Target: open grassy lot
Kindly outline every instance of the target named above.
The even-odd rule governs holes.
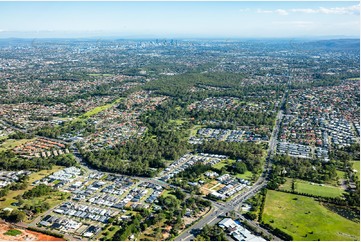
[[[325,185],[321,186],[318,184],[312,184],[309,182],[297,179],[296,180],[295,187],[295,191],[301,193],[305,193],[318,196],[329,197],[340,197],[344,191],[341,188],[328,185]],[[287,178],[286,183],[281,186],[280,189],[291,191],[292,181],[292,179]]]
[[[43,203],[48,203],[50,207],[51,208],[56,207],[54,206],[58,205],[68,198],[72,194],[64,192],[56,191],[57,192],[52,192],[51,194],[39,197],[24,200],[24,201],[23,205],[28,204],[28,205],[39,206]],[[32,222],[35,218],[47,212],[48,211],[44,211],[44,212],[36,214],[32,217],[28,217],[23,221],[27,223],[28,223]]]
[[[251,181],[252,179],[253,173],[249,171],[247,171],[243,174],[239,174],[239,173],[236,175],[234,176],[241,179],[245,179]]]
[[[212,166],[212,167],[217,169],[221,169],[226,166],[228,165],[232,166],[233,163],[237,161],[230,159],[226,160],[223,160],[220,162]],[[239,174],[239,173],[235,175],[235,177],[243,179],[252,180],[253,173],[249,171],[247,171],[243,174]]]
[[[326,240],[330,241],[337,240],[345,241],[350,240],[355,240],[359,241],[360,237],[360,224],[351,221],[331,211],[312,198],[308,197],[269,190],[266,197],[262,220],[273,227],[281,230],[292,236],[294,240]]]
[[[336,170],[337,175],[339,179],[346,179],[346,173],[344,171]]]
[[[147,228],[144,232],[139,235],[139,239],[138,237],[137,240],[142,241],[140,240],[153,241],[158,240],[159,241],[164,239],[163,235],[161,231],[165,228],[165,225],[166,219],[162,219],[154,225]]]
[[[171,191],[169,190],[165,190],[162,194],[163,197],[174,197],[172,198],[177,199],[175,195],[171,194]]]
[[[37,138],[32,138],[34,139],[23,139],[17,140],[13,139],[9,139],[5,141],[1,144],[0,145],[0,152],[15,148],[16,147],[26,143],[30,141],[32,141],[36,139]]]
[[[9,137],[7,135],[5,136],[0,136],[0,141],[5,140]]]
[[[352,162],[352,168],[357,171],[356,175],[357,174],[358,181],[360,181],[360,161],[355,161],[357,160],[353,161]]]
[[[107,109],[108,109],[113,106],[122,101],[125,98],[120,98],[114,101],[115,102],[110,103],[100,106],[96,107],[80,116],[80,118],[88,118],[97,114]]]
[[[11,204],[18,201],[17,200],[13,198],[19,195],[21,195],[26,191],[27,191],[33,188],[32,183],[33,182],[51,174],[52,173],[57,171],[63,168],[64,167],[58,166],[52,166],[54,167],[50,170],[44,170],[30,174],[29,179],[29,184],[27,188],[23,190],[11,191],[10,190],[6,197],[5,195],[5,201],[1,201],[0,203],[0,207],[1,209],[7,207],[14,208],[16,207],[11,205]]]
[[[22,234],[22,232],[18,230],[14,229],[12,229],[8,230],[8,231],[3,234],[5,235],[16,236]]]
[[[221,169],[227,165],[228,163],[228,161],[226,160],[221,160],[223,161],[219,162],[216,164],[211,167],[213,167],[217,169]]]
[[[358,174],[360,171],[360,161],[355,161],[357,160],[353,161],[352,160],[352,165],[353,169],[357,170]]]
[[[100,233],[98,234],[97,239],[104,238],[103,240],[108,241],[112,239],[115,234],[120,228],[120,226],[114,225],[115,226],[111,226],[104,230]]]
[[[196,136],[197,133],[199,129],[200,129],[206,126],[202,125],[195,125],[191,128],[190,135],[191,136]]]
[[[174,120],[170,120],[169,122],[173,124],[176,124],[178,126],[182,125],[184,123],[188,121],[180,119],[176,119]]]

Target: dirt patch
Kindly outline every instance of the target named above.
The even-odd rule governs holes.
[[[200,190],[203,195],[207,195],[212,192],[207,188],[203,187],[201,187]]]
[[[210,188],[218,184],[218,182],[216,181],[212,181],[204,185],[204,187],[209,189]]]
[[[184,217],[184,224],[185,226],[190,224],[195,221],[199,218],[205,215],[209,210],[210,209],[204,209],[206,210],[202,211],[196,215],[194,216],[188,217]]]
[[[9,224],[2,222],[0,222],[0,240],[11,241],[64,241],[64,239],[58,238],[53,236],[47,235],[41,233],[28,230],[20,229]],[[22,233],[21,234],[14,236],[8,235],[4,235],[7,231],[14,228],[19,231]]]

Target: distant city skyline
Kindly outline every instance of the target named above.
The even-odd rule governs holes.
[[[360,6],[358,1],[341,1],[303,2],[282,2],[0,2],[0,38],[16,37],[21,38],[44,38],[97,37],[101,36],[124,38],[275,38],[300,37],[316,37],[329,36],[360,37]]]

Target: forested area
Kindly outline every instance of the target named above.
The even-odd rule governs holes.
[[[61,135],[65,134],[66,133],[74,133],[82,130],[84,135],[89,134],[95,131],[95,127],[93,123],[89,122],[86,120],[78,120],[76,121],[66,122],[62,124],[55,126],[45,126],[40,128],[36,130],[35,131],[37,135],[43,136],[51,138],[57,138]]]
[[[27,191],[23,194],[23,198],[25,199],[29,199],[37,197],[39,197],[50,194],[51,192],[56,191],[53,188],[44,184],[39,184],[41,185],[36,186],[32,189],[28,191]]]
[[[276,95],[283,91],[285,87],[282,85],[275,84],[259,85],[244,85],[243,79],[243,75],[235,73],[218,72],[216,73],[208,73],[204,74],[196,73],[189,73],[168,77],[161,77],[154,81],[147,83],[143,88],[146,90],[153,90],[157,94],[169,96],[179,99],[186,104],[195,100],[202,100],[208,97],[229,96],[237,97],[245,101],[249,100],[253,101],[261,97],[255,93],[258,93],[273,90]],[[200,90],[196,92],[191,91],[191,87],[209,87],[220,88],[217,90]]]
[[[154,111],[146,113],[140,117],[148,129],[144,136],[130,140],[123,144],[117,144],[114,148],[88,152],[83,152],[85,160],[94,167],[105,171],[118,172],[124,174],[144,176],[152,176],[156,174],[156,171],[150,168],[165,168],[165,160],[175,160],[187,152],[189,145],[187,141],[189,133],[188,129],[190,125],[186,124],[180,127],[176,127],[170,124],[169,120],[181,117],[183,113],[176,108],[176,103],[172,101],[168,103],[160,106]]]
[[[215,225],[211,226],[207,224],[199,231],[201,232],[197,235],[195,240],[198,241],[225,241],[227,240],[225,232],[219,226]]]
[[[345,163],[351,160],[360,160],[360,144],[358,143],[354,143],[349,146],[342,147],[341,149],[335,149],[330,152],[330,158],[334,160],[338,160],[344,163]]]
[[[129,141],[123,145],[124,144],[118,144],[112,149],[105,149],[84,153],[84,159],[92,166],[105,171],[118,172],[124,174],[144,176],[153,176],[156,172],[149,168],[160,168],[165,167],[164,159],[178,159],[182,154],[186,152],[187,144],[183,138],[178,136],[175,132],[164,130],[155,137],[148,136]]]
[[[257,173],[261,172],[262,168],[264,149],[263,151],[262,145],[258,144],[245,142],[241,143],[233,142],[228,142],[212,140],[210,141],[198,146],[198,149],[200,152],[209,153],[221,154],[229,156],[232,159],[238,160],[239,159],[246,164],[248,170]]]
[[[266,125],[271,127],[274,125],[274,121],[276,117],[276,112],[272,113],[268,112],[267,113],[255,112],[248,112],[241,109],[243,108],[238,108],[235,110],[218,110],[214,109],[210,110],[193,110],[190,112],[190,116],[195,118],[197,121],[212,120],[220,120],[223,122],[227,122],[241,126],[255,126]]]
[[[8,150],[9,151],[0,152],[0,169],[7,170],[27,170],[31,169],[38,170],[47,169],[51,169],[52,165],[71,166],[75,165],[76,161],[74,157],[70,154],[61,155],[56,157],[42,158],[25,159],[18,156],[12,151]]]
[[[163,207],[164,209],[151,212],[146,209],[139,210],[137,214],[133,215],[131,219],[123,221],[118,221],[114,220],[112,224],[121,226],[120,230],[117,231],[111,239],[114,241],[127,241],[131,235],[139,236],[142,233],[153,238],[158,240],[162,238],[162,228],[169,226],[171,226],[170,235],[169,239],[172,239],[177,236],[180,230],[184,228],[183,218],[187,210],[190,209],[195,215],[201,211],[206,211],[207,208],[211,206],[211,202],[195,197],[186,198],[185,194],[179,190],[170,192],[175,196],[161,196],[158,200],[157,204]],[[149,228],[151,228],[152,234],[144,233]]]
[[[337,175],[336,170],[336,165],[333,163],[328,163],[322,162],[318,160],[304,159],[302,158],[292,157],[285,155],[277,155],[273,157],[274,169],[273,173],[278,174],[284,174],[284,176],[293,178],[297,178],[314,182],[319,183],[330,181],[336,179]]]

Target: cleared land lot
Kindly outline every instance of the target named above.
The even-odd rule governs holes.
[[[305,193],[318,196],[327,197],[340,197],[344,191],[340,188],[328,185],[324,185],[322,186],[319,184],[312,184],[309,182],[297,179],[296,178],[295,187],[295,191],[301,193]],[[292,179],[287,179],[286,183],[281,186],[280,189],[290,191],[292,190]]]
[[[350,240],[360,240],[360,224],[351,221],[329,210],[313,199],[313,198],[281,192],[269,190],[267,193],[262,219],[264,223],[270,224],[273,228],[278,228],[292,236],[294,240],[326,240],[330,241],[337,240],[345,241]]]

